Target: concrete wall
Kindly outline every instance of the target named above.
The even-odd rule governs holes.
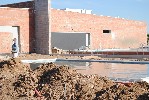
[[[56,47],[64,50],[72,50],[80,48],[82,46],[86,46],[86,33],[52,33],[51,36],[52,37],[51,40],[51,45],[52,47]]]
[[[35,2],[35,29],[36,35],[35,33],[36,39],[36,52],[39,53],[43,54],[47,54],[51,53],[51,30],[50,23],[51,25],[50,19],[51,21],[50,16],[50,0],[34,0]]]
[[[0,11],[0,26],[19,26],[20,37],[21,53],[25,53],[32,52],[34,47],[34,39],[35,41],[34,34],[34,15],[32,9],[14,8],[4,8],[6,7],[2,8],[1,6]],[[1,41],[0,44],[8,45],[7,42],[3,42]],[[7,37],[8,40],[12,40],[12,39],[7,33],[8,37],[7,35],[8,39]],[[1,35],[0,40],[4,40],[3,39],[4,37],[2,36]],[[2,51],[0,51],[0,52],[4,52]],[[5,34],[4,32],[3,35]],[[9,45],[11,45],[10,43]]]
[[[83,14],[72,12],[65,11],[61,10],[52,9],[51,20],[52,18],[51,26],[52,32],[83,32],[90,33],[91,35],[91,47],[92,49],[101,48],[130,48],[128,47],[134,48],[139,47],[141,43],[146,43],[147,39],[147,27],[146,23],[140,21],[136,21],[119,18],[110,17],[106,16],[100,16],[89,14]],[[111,33],[103,33],[103,30],[111,30]]]

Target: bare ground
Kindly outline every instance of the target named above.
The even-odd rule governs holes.
[[[58,56],[37,55],[31,54],[33,55],[23,55],[15,59],[11,58],[8,60],[2,60],[0,63],[0,99],[3,100],[64,100],[117,100],[149,100],[149,84],[145,82],[125,83],[118,83],[108,79],[108,78],[104,77],[100,77],[96,75],[83,75],[79,73],[78,74],[75,70],[69,69],[69,66],[60,66],[56,65],[53,63],[49,63],[41,65],[37,68],[34,70],[30,70],[32,69],[28,66],[30,65],[25,65],[21,63],[20,59],[38,59],[42,57],[42,59],[45,58],[51,58],[60,57]],[[79,57],[75,58],[81,59],[83,59]]]

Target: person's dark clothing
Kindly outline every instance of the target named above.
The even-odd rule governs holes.
[[[15,42],[12,46],[12,53],[17,53],[17,46]]]

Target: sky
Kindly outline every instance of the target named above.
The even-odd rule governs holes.
[[[52,8],[61,9],[66,8],[79,9],[83,9],[92,10],[92,13],[98,15],[110,16],[115,17],[126,18],[124,19],[134,20],[143,21],[147,23],[148,27],[148,34],[149,32],[149,0],[52,0],[51,3]],[[19,2],[30,1],[32,0],[0,0],[0,5],[5,4],[15,3]]]

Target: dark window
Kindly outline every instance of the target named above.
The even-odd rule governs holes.
[[[111,33],[111,30],[103,30],[103,33]]]

